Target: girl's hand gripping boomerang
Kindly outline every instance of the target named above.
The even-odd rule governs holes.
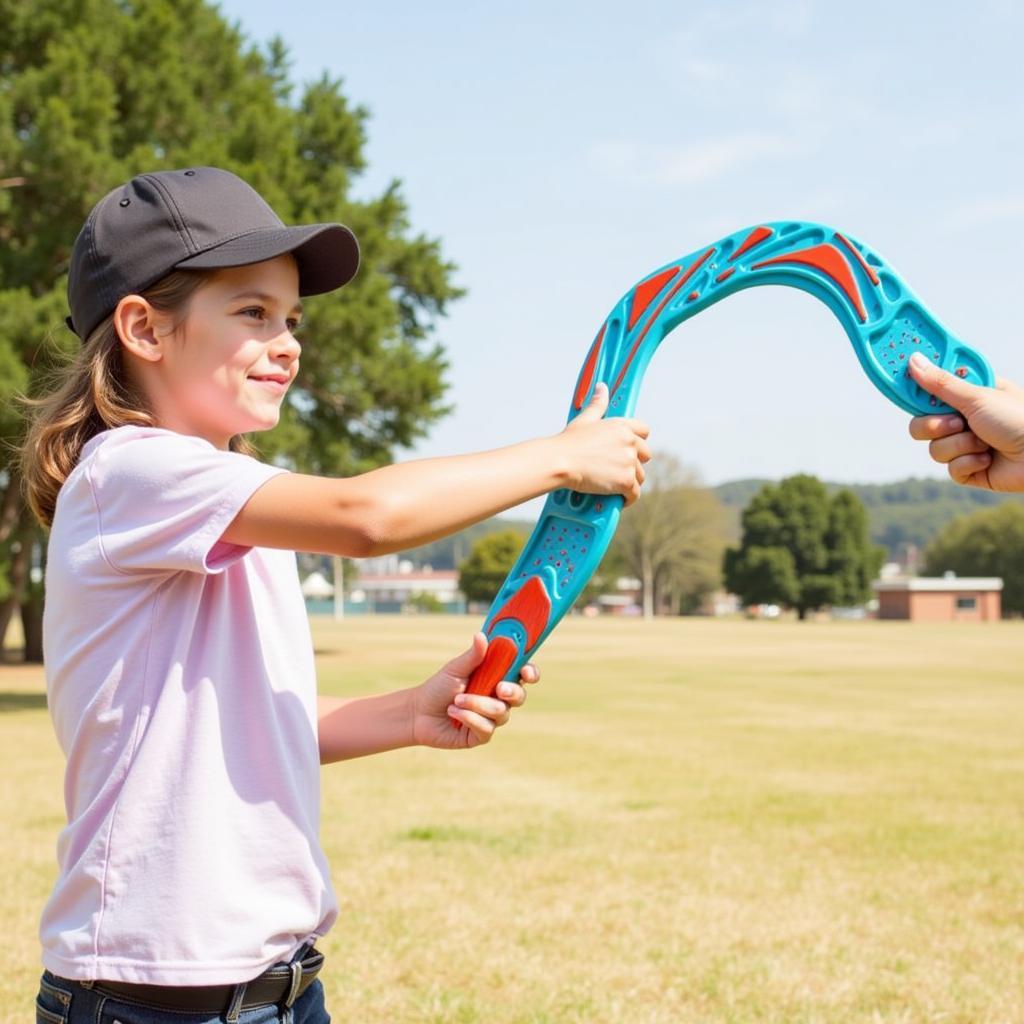
[[[888,265],[872,250],[831,228],[810,222],[786,221],[745,229],[672,262],[642,280],[618,301],[599,330],[580,371],[569,412],[570,423],[586,403],[596,381],[606,381],[611,391],[607,416],[632,416],[645,369],[662,339],[686,319],[726,297],[750,286],[777,284],[800,288],[821,299],[837,316],[849,337],[861,367],[882,394],[911,415],[952,410],[919,388],[905,371],[911,353],[920,351],[948,371],[979,385],[992,386],[995,378],[984,357],[949,333]],[[531,537],[494,601],[482,628],[490,640],[485,659],[470,678],[467,692],[492,695],[501,679],[518,680],[519,672],[579,595],[601,560],[616,529],[623,499],[560,489],[550,493]]]

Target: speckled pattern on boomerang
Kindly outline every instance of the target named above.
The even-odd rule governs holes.
[[[572,398],[569,421],[586,405],[596,381],[607,381],[611,393],[607,416],[632,416],[645,368],[664,337],[686,319],[741,289],[761,285],[786,285],[808,291],[829,306],[845,328],[863,371],[886,397],[912,415],[950,410],[920,389],[906,373],[906,361],[919,350],[945,369],[976,384],[992,386],[994,378],[985,358],[948,332],[878,255],[851,237],[823,225],[806,222],[778,222],[745,229],[667,265],[642,280],[618,301],[600,328],[586,356]],[[490,641],[487,655],[470,680],[469,692],[492,694],[500,679],[513,679],[576,599],[602,558],[616,528],[624,500],[561,489],[550,494],[531,537],[493,604],[483,628]]]

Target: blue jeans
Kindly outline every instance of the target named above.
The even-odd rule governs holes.
[[[155,1008],[128,1001],[123,997],[102,992],[102,982],[96,982],[97,988],[89,988],[79,982],[54,976],[44,969],[36,1002],[36,1024],[223,1024],[227,1012],[216,1013],[170,1010]],[[266,1005],[242,1011],[237,1018],[237,1024],[330,1024],[330,1017],[326,1010],[322,983],[316,978],[290,1008],[282,1009],[275,1005]]]

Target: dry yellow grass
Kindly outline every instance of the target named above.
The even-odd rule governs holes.
[[[539,659],[545,680],[491,746],[471,752],[402,751],[324,769],[323,838],[342,905],[341,921],[323,943],[328,1004],[337,1021],[535,1024],[703,1022],[1008,1024],[1024,1020],[1024,818],[1024,625],[921,626],[891,623],[762,623],[679,620],[641,622],[569,619],[550,638]],[[0,739],[6,814],[0,920],[14,962],[0,983],[0,1019],[28,1020],[39,968],[35,926],[55,871],[54,847],[62,818],[62,761],[44,708],[39,671],[0,668]],[[353,694],[413,683],[466,645],[477,618],[315,620],[321,688],[326,693]]]

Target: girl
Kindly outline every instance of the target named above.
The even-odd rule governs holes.
[[[36,1020],[47,1023],[327,1022],[315,943],[335,922],[338,908],[318,834],[320,764],[411,745],[464,749],[486,742],[526,697],[521,684],[502,682],[497,699],[461,693],[488,645],[484,635],[418,687],[356,700],[317,698],[311,637],[297,574],[295,551],[365,557],[426,543],[559,486],[636,500],[649,455],[646,426],[635,420],[605,419],[607,388],[561,434],[478,454],[392,465],[347,480],[303,475],[257,461],[243,434],[273,428],[299,365],[300,297],[339,288],[356,273],[359,248],[348,229],[336,224],[287,227],[246,183],[224,170],[202,167],[138,176],[97,203],[75,243],[69,272],[69,325],[84,342],[61,387],[37,408],[20,455],[30,503],[49,533],[43,642],[49,706],[66,761],[66,825],[58,840],[59,877],[41,916],[42,962]],[[519,683],[535,683],[538,671],[525,666]]]

